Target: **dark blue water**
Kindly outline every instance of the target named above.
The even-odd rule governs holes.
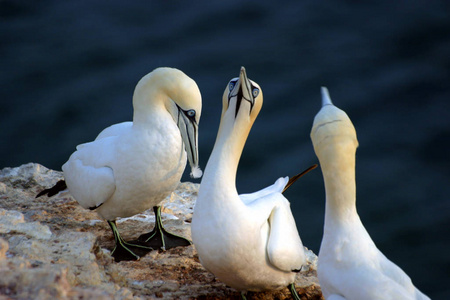
[[[135,1],[126,4],[122,1],[22,1],[2,0],[0,7],[0,167],[17,166],[29,162],[36,162],[58,170],[78,144],[92,140],[100,130],[111,124],[132,119],[131,97],[136,83],[144,75],[160,65],[180,68],[197,82],[203,95],[203,111],[200,126],[200,156],[203,169],[212,149],[220,118],[222,93],[229,79],[238,75],[240,66],[245,66],[249,77],[260,84],[264,92],[264,106],[251,132],[240,165],[237,181],[239,192],[248,192],[267,186],[281,176],[294,174],[317,162],[309,136],[313,118],[320,107],[320,85],[328,86],[334,103],[349,114],[357,130],[360,145],[357,155],[357,206],[362,220],[378,247],[410,275],[417,286],[435,299],[450,299],[450,151],[450,3],[445,1],[379,1],[362,4],[354,1],[227,1],[212,3],[208,1],[161,1],[150,5],[147,1]],[[303,243],[318,253],[322,234],[324,207],[324,189],[321,174],[318,169],[306,176],[286,193],[292,204]]]

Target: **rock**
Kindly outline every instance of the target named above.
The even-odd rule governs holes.
[[[8,251],[9,247],[9,245],[4,239],[0,238],[0,261],[6,258],[6,252]]]
[[[110,255],[110,250],[114,245],[114,239],[107,224],[94,212],[81,208],[69,193],[61,193],[51,198],[43,197],[35,199],[35,195],[41,190],[52,186],[62,178],[62,173],[48,169],[41,165],[30,163],[17,168],[6,168],[0,171],[0,298],[27,299],[160,299],[191,299],[195,298],[210,299],[240,299],[240,293],[227,287],[201,266],[194,246],[174,248],[167,251],[153,251],[137,261],[115,263]],[[180,184],[175,192],[163,201],[162,216],[166,228],[180,235],[190,238],[190,223],[199,185],[187,182]],[[316,274],[317,255],[308,250],[308,264],[297,277],[296,282],[297,288],[302,299],[323,299],[321,293]],[[142,233],[150,231],[155,223],[152,209],[132,217],[118,220],[118,227],[125,239],[135,239]],[[262,293],[247,293],[247,299],[291,299],[287,288],[278,291]]]
[[[17,211],[8,211],[0,208],[0,218],[3,220],[0,223],[0,233],[6,234],[11,232],[26,235],[32,238],[48,240],[52,235],[52,234],[48,226],[41,225],[39,222],[25,222],[23,214]]]

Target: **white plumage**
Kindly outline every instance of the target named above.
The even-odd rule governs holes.
[[[235,184],[236,173],[239,160],[251,127],[261,108],[263,99],[262,92],[258,84],[248,79],[243,67],[239,78],[232,79],[226,87],[223,97],[223,111],[219,130],[214,148],[205,169],[193,215],[192,226],[192,236],[202,265],[229,286],[242,291],[261,291],[286,287],[294,282],[296,274],[305,262],[305,253],[290,208],[290,203],[281,193],[288,182],[288,178],[280,178],[273,185],[254,193],[238,195]]]
[[[323,101],[322,108],[316,116],[311,132],[311,137],[316,155],[319,159],[325,183],[326,197],[326,206],[324,232],[319,254],[318,265],[318,275],[322,291],[326,299],[340,300],[363,299],[371,300],[376,299],[430,299],[413,285],[410,278],[399,267],[389,260],[379,251],[364,227],[356,211],[355,154],[358,143],[354,126],[346,113],[333,105],[330,99],[326,88],[322,88],[322,95]]]
[[[103,130],[93,142],[80,145],[63,166],[64,176],[70,192],[79,203],[86,208],[99,206],[97,212],[107,220],[113,220],[118,217],[129,217],[158,204],[177,187],[186,164],[186,154],[177,121],[178,115],[183,114],[179,109],[187,111],[191,109],[195,111],[195,123],[198,123],[201,112],[201,95],[195,82],[179,70],[168,68],[159,68],[141,79],[136,88],[133,99],[134,111],[133,121],[113,125]],[[193,168],[198,168],[197,140],[186,139],[186,143],[192,144],[195,150],[193,154],[194,160],[190,163]]]
[[[95,209],[110,225],[116,239],[116,246],[124,246],[124,251],[132,254],[127,259],[139,258],[130,249],[140,243],[128,244],[121,239],[114,221],[117,217],[129,217],[157,205],[176,188],[184,171],[188,158],[195,177],[202,176],[198,166],[197,132],[201,111],[201,94],[195,82],[179,70],[170,68],[158,68],[141,79],[137,85],[133,97],[134,116],[133,121],[113,125],[103,130],[93,142],[81,144],[62,167],[65,181],[70,192],[83,208]],[[145,249],[148,245],[143,243],[141,249]]]

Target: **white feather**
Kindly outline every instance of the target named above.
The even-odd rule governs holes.
[[[262,90],[254,100],[253,106],[248,102],[250,91],[239,102],[241,106],[236,109],[239,95],[236,91],[243,85],[243,89],[252,86],[260,90],[258,83],[248,81],[243,70],[238,81],[233,81],[231,93],[228,84],[223,96],[224,110],[215,145],[205,169],[194,211],[191,229],[193,241],[196,247],[202,265],[226,284],[238,290],[257,291],[276,289],[285,287],[294,282],[296,274],[293,270],[298,270],[305,262],[305,253],[288,201],[281,193],[288,182],[288,177],[280,178],[272,185],[254,193],[239,195],[236,189],[235,180],[239,159],[249,132],[262,104]]]
[[[191,171],[190,176],[193,178],[199,178],[201,177],[203,173],[201,169],[197,166],[192,168],[191,167]]]
[[[178,110],[168,109],[177,106],[195,110],[197,114],[197,123],[201,112],[201,95],[195,82],[179,70],[168,68],[159,68],[144,76],[137,84],[133,98],[134,113],[132,122],[125,122],[113,125],[103,130],[93,142],[81,144],[63,166],[64,177],[69,190],[76,200],[85,208],[99,207],[95,210],[107,220],[132,216],[158,204],[175,189],[186,166],[187,158],[179,128],[175,121],[178,115]],[[194,176],[202,175],[200,170],[195,170]],[[197,144],[190,146],[196,153]]]
[[[333,105],[326,89],[322,88],[322,94],[324,99],[322,108],[315,118],[311,133],[311,137],[316,155],[319,159],[325,183],[326,197],[326,204],[324,233],[318,259],[318,276],[323,294],[326,299],[337,299],[341,300],[362,299],[372,300],[379,299],[430,299],[415,287],[407,274],[387,258],[383,254],[376,246],[360,220],[356,210],[355,157],[356,148],[358,144],[354,127],[346,113]]]

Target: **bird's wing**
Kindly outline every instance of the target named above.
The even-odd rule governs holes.
[[[126,132],[130,130],[133,124],[132,122],[124,122],[116,124],[115,124],[108,127],[101,131],[97,137],[96,137],[95,141],[108,137],[112,137],[119,136]],[[76,148],[77,151],[81,150],[83,147],[91,145],[92,142],[87,142],[89,143],[85,143],[77,145]]]
[[[379,264],[376,257],[370,260],[361,261],[353,257],[346,255],[346,258],[334,264],[328,266],[324,266],[324,260],[321,268],[319,265],[321,286],[323,286],[323,291],[332,295],[340,295],[346,299],[369,299],[373,300],[394,299],[415,299],[414,294],[407,290],[400,284],[384,274],[383,266]],[[321,264],[320,257],[319,264]]]
[[[399,267],[394,263],[387,258],[381,251],[379,251],[380,263],[380,268],[383,272],[385,276],[386,276],[398,284],[405,289],[405,291],[411,295],[415,295],[418,294],[418,299],[430,299],[421,292],[413,285],[412,281],[408,275]]]
[[[89,143],[83,144],[82,147],[77,147],[77,151],[74,152],[66,163],[62,167],[65,180],[71,194],[79,203],[83,208],[95,209],[101,205],[112,196],[115,190],[115,185],[114,172],[112,166],[112,162],[114,159],[114,146],[116,137],[106,137]]]
[[[267,195],[274,193],[281,193],[286,185],[288,183],[289,179],[288,177],[282,177],[278,179],[277,179],[275,183],[254,193],[242,194],[239,195],[240,199],[242,200],[244,204],[248,204],[257,199],[263,198]]]
[[[123,122],[121,123],[115,124],[108,127],[101,131],[97,137],[96,136],[96,140],[98,140],[106,137],[117,136],[121,135],[126,132],[130,130],[133,124],[132,122]]]
[[[281,203],[274,207],[269,218],[269,238],[267,246],[267,251],[270,262],[276,267],[284,271],[300,271],[300,270],[306,259],[303,245],[299,236],[294,218],[291,211],[289,201],[279,193],[277,193],[272,196],[285,199],[279,202]]]
[[[351,299],[349,298],[356,296],[355,300],[356,299],[367,299],[382,300],[389,299],[393,300],[398,299],[414,299],[413,294],[406,290],[400,285],[396,282],[387,277],[382,274],[371,274],[375,276],[368,277],[360,274],[359,275],[367,280],[359,284],[360,280],[355,278],[349,280],[353,280],[352,287],[344,292],[345,297]]]
[[[249,210],[249,216],[255,224],[260,224],[262,228],[268,228],[261,225],[269,223],[267,252],[270,263],[277,268],[284,271],[296,271],[300,270],[305,261],[305,255],[303,246],[299,235],[297,229],[294,218],[290,209],[290,203],[281,193],[284,187],[287,182],[287,178],[280,178],[275,184],[268,188],[252,194],[251,202],[246,203]],[[252,196],[265,194],[262,198],[256,198]]]
[[[327,296],[327,300],[345,300],[347,299],[342,296],[335,294],[330,295],[328,298]]]

